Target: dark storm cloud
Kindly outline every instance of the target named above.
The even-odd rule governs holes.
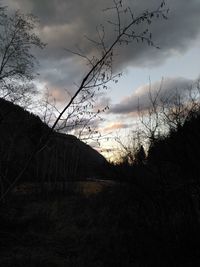
[[[14,8],[18,8],[25,12],[31,12],[39,17],[41,23],[39,29],[39,34],[42,40],[48,44],[45,50],[38,54],[40,61],[40,79],[46,82],[51,87],[58,87],[60,88],[73,86],[73,82],[78,82],[86,70],[82,61],[72,54],[64,50],[65,47],[74,50],[81,48],[88,55],[94,54],[94,47],[84,37],[85,34],[93,39],[96,33],[96,26],[101,23],[106,21],[106,16],[109,15],[110,20],[115,19],[111,12],[106,14],[101,10],[112,5],[112,0],[51,0],[6,0],[5,3]],[[171,56],[178,53],[184,53],[199,36],[200,15],[200,2],[196,0],[168,0],[166,5],[170,8],[169,19],[166,21],[156,21],[151,27],[154,42],[160,46],[160,50],[155,49],[144,44],[132,44],[122,51],[120,49],[116,58],[117,69],[130,66],[142,67],[152,65],[158,65],[162,63]],[[140,1],[125,0],[126,3],[138,12],[147,9],[155,9],[161,1],[158,0]],[[106,27],[108,40],[111,40],[113,31],[110,27]]]
[[[188,79],[182,78],[168,78],[162,81],[156,82],[150,85],[145,85],[140,87],[136,90],[134,92],[131,96],[125,98],[119,103],[111,107],[110,112],[111,113],[118,114],[122,114],[137,113],[138,109],[138,105],[140,108],[140,110],[147,110],[150,104],[150,92],[153,99],[158,91],[160,92],[158,97],[165,99],[166,97],[170,97],[170,95],[174,95],[174,92],[177,92],[179,94],[186,92],[191,86],[195,82],[193,81]]]

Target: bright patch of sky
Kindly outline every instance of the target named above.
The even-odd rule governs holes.
[[[128,96],[132,95],[135,90],[140,87],[145,85],[150,83],[148,82],[154,83],[163,79],[167,78],[181,77],[193,80],[200,78],[200,52],[199,54],[200,37],[189,50],[184,53],[180,54],[177,53],[172,57],[168,59],[162,64],[157,66],[153,66],[142,68],[130,67],[124,71],[123,76],[119,80],[117,84],[111,84],[111,88],[108,95],[111,99],[111,105],[117,104],[123,99]],[[117,144],[113,139],[118,135],[125,136],[129,135],[134,128],[134,126],[127,129],[119,129],[111,133],[111,139],[107,140],[102,140],[101,145],[104,149],[103,148],[102,154],[110,160],[117,160],[116,156],[119,151],[115,151]],[[107,118],[105,124],[107,128],[110,123],[111,125],[115,121],[122,121],[130,125],[132,124],[135,119],[128,116],[121,117],[120,115],[116,114],[110,114]]]
[[[117,84],[111,84],[111,89],[108,94],[111,98],[111,103],[116,103],[126,96],[132,94],[134,90],[143,85],[149,83],[149,79],[153,84],[153,82],[162,80],[162,78],[171,77],[183,77],[194,80],[200,77],[200,37],[195,43],[192,48],[191,48],[184,54],[174,54],[174,56],[168,59],[161,65],[142,68],[130,67],[122,73],[124,74],[119,80]]]

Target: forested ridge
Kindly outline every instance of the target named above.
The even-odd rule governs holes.
[[[50,132],[50,128],[37,116],[10,102],[0,98],[0,114],[1,118],[0,127],[0,145],[1,161],[0,165],[1,171],[1,180],[2,192],[14,179],[29,159],[32,154],[35,153],[32,161],[18,183],[27,182],[43,183],[48,182],[52,183],[61,182],[66,182],[70,180],[83,180],[92,176],[101,176],[101,167],[107,164],[106,160],[96,151],[76,138],[75,136],[63,134],[55,132],[51,133],[49,140],[43,140],[47,142],[41,145],[40,151],[35,151],[35,149],[42,138],[44,139]]]

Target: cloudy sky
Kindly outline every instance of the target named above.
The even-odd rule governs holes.
[[[166,5],[169,9],[168,20],[163,20],[155,21],[150,27],[154,43],[160,47],[160,49],[156,49],[145,44],[132,43],[124,49],[120,49],[117,54],[114,69],[117,71],[122,71],[123,75],[117,84],[110,84],[110,88],[107,93],[99,102],[109,103],[110,109],[109,113],[106,117],[107,119],[102,126],[102,130],[106,132],[123,128],[127,129],[131,124],[131,115],[136,111],[138,99],[146,105],[149,80],[151,80],[152,87],[158,87],[162,78],[164,91],[186,88],[199,77],[200,73],[200,15],[200,0],[166,0]],[[113,33],[113,28],[106,23],[107,20],[115,20],[115,14],[111,12],[103,12],[104,9],[112,6],[113,0],[11,0],[1,1],[11,9],[19,9],[23,12],[27,13],[32,13],[38,17],[40,21],[38,33],[43,42],[47,43],[47,47],[42,51],[38,53],[40,64],[39,71],[40,75],[38,82],[40,88],[47,87],[57,96],[62,99],[62,94],[65,89],[71,91],[75,90],[73,85],[79,83],[86,72],[87,68],[79,57],[67,52],[65,48],[73,50],[78,49],[91,56],[95,52],[93,46],[85,37],[95,38],[96,34],[96,26],[103,23],[105,27],[106,39],[109,43],[112,39]],[[130,6],[135,15],[147,9],[152,10],[157,8],[161,1],[159,0],[125,0],[124,4]],[[127,23],[129,17],[125,15],[123,22]]]

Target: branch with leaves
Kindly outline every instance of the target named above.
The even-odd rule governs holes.
[[[165,1],[162,1],[158,8],[152,11],[146,11],[139,15],[135,17],[129,6],[124,8],[122,0],[113,0],[113,6],[110,8],[108,8],[104,11],[114,11],[117,15],[117,21],[109,21],[109,23],[113,25],[114,29],[115,37],[111,44],[106,45],[106,35],[104,26],[97,27],[98,40],[89,39],[95,46],[100,52],[98,56],[93,56],[90,58],[79,51],[78,52],[70,51],[74,54],[84,58],[89,66],[89,70],[83,79],[78,88],[68,103],[60,113],[54,123],[52,127],[52,131],[53,131],[65,112],[68,110],[80,93],[88,90],[90,92],[95,90],[99,90],[103,88],[111,81],[117,82],[117,79],[120,78],[121,74],[113,74],[113,59],[115,55],[115,48],[119,45],[127,45],[135,41],[147,42],[148,45],[152,46],[157,47],[152,40],[152,34],[149,30],[148,27],[151,23],[153,19],[158,19],[160,18],[167,19],[167,14],[169,10],[164,8],[165,4]],[[124,14],[127,16],[127,11],[129,15],[129,21],[127,25],[123,25],[121,21]],[[136,33],[135,27],[136,28],[140,25],[147,25],[146,29],[140,33]]]

